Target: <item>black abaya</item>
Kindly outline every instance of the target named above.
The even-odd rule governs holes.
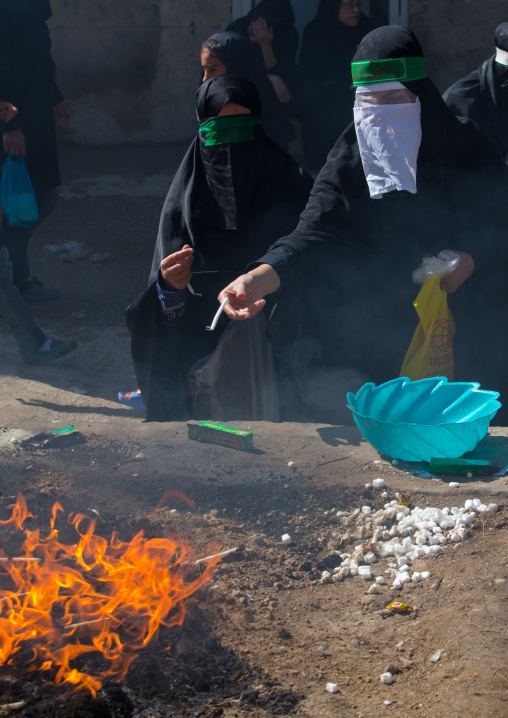
[[[508,379],[504,360],[508,349],[506,272],[507,246],[506,242],[508,173],[474,123],[457,119],[445,104],[432,82],[426,78],[404,83],[421,101],[422,140],[417,161],[417,194],[400,193],[374,200],[370,198],[353,123],[339,138],[318,177],[296,230],[270,247],[270,254],[259,260],[273,265],[281,276],[281,295],[293,293],[304,278],[318,278],[323,291],[320,308],[311,308],[316,317],[324,318],[321,334],[322,348],[330,366],[355,367],[378,383],[397,377],[418,319],[412,305],[418,289],[411,281],[411,273],[419,264],[423,254],[433,254],[445,248],[468,251],[476,262],[475,274],[448,299],[457,324],[455,347],[456,380],[477,380],[487,389],[499,390],[508,406]],[[393,26],[378,29],[366,36],[355,53],[355,60],[424,56],[418,42],[409,29]],[[334,393],[330,383],[324,390]]]
[[[296,55],[299,45],[299,36],[295,26],[295,17],[290,0],[263,0],[245,16],[236,20],[228,25],[225,30],[238,33],[249,39],[248,30],[251,22],[259,18],[264,18],[268,26],[273,28],[273,36],[272,48],[278,64],[266,70],[269,74],[277,75],[282,78],[291,93],[295,93],[297,82]],[[254,45],[258,53],[262,56],[261,50],[258,45]]]
[[[4,1],[0,6],[0,100],[11,102],[19,109],[19,114],[8,123],[6,131],[22,130],[25,136],[27,153],[26,164],[33,182],[40,188],[57,187],[61,183],[57,158],[56,126],[52,107],[64,99],[55,83],[56,66],[51,56],[51,43],[49,31],[45,21],[49,7],[48,3],[25,2],[26,13],[3,8],[18,8],[17,0]]]
[[[236,32],[222,32],[213,34],[209,39],[214,40],[220,44],[224,55],[228,74],[243,77],[254,83],[260,96],[262,111],[261,117],[266,135],[280,146],[285,149],[295,135],[293,126],[287,118],[268,76],[261,56],[246,38]]]
[[[454,84],[444,93],[443,98],[452,111],[458,116],[466,117],[475,121],[493,144],[498,152],[502,160],[508,163],[508,67],[495,61],[495,56],[492,56],[476,70]]]
[[[496,56],[492,56],[476,70],[452,85],[443,95],[444,100],[456,115],[474,120],[480,127],[496,148],[502,160],[508,164],[508,68],[506,64],[496,61]],[[508,23],[502,23],[496,28],[495,37],[495,46],[502,51],[508,54]]]
[[[320,169],[324,163],[327,155],[338,137],[352,121],[353,96],[350,64],[354,50],[361,40],[374,26],[366,16],[361,13],[357,27],[348,27],[341,22],[338,17],[341,0],[321,0],[315,19],[308,24],[304,31],[299,65],[301,86],[299,106],[302,123],[302,137],[306,159],[309,166],[314,169]]]
[[[131,334],[132,355],[139,386],[148,409],[147,421],[186,420],[193,417],[187,378],[191,365],[213,350],[229,321],[224,314],[215,332],[205,331],[217,308],[217,295],[224,285],[244,270],[247,264],[266,249],[271,241],[294,226],[310,192],[311,180],[288,155],[263,134],[262,125],[253,126],[253,141],[208,146],[206,134],[200,132],[191,145],[170,187],[162,213],[149,284],[146,290],[127,310],[127,319]],[[162,259],[180,249],[186,243],[194,248],[192,286],[197,295],[185,290],[185,309],[181,323],[168,325],[161,311],[157,291],[157,272]],[[207,82],[198,90],[197,107],[200,122],[217,114],[229,100],[254,110],[259,110],[259,99],[253,83],[223,74]]]

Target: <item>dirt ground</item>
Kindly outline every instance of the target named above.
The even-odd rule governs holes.
[[[217,716],[258,718],[275,715],[344,718],[406,717],[415,714],[424,718],[484,718],[508,715],[508,662],[506,656],[508,600],[508,478],[482,482],[461,479],[457,490],[427,476],[423,466],[394,466],[381,460],[353,426],[252,423],[256,451],[247,453],[189,441],[185,424],[145,424],[141,415],[116,403],[116,392],[135,388],[123,310],[146,283],[162,200],[183,147],[63,150],[62,163],[66,181],[59,206],[33,239],[31,253],[34,274],[63,292],[59,301],[33,307],[48,336],[79,339],[78,351],[47,367],[24,367],[5,325],[0,325],[0,373],[2,377],[0,428],[0,519],[6,519],[15,496],[21,492],[35,515],[34,526],[47,527],[52,504],[58,499],[66,513],[98,511],[97,533],[108,538],[115,529],[128,539],[142,527],[149,536],[181,535],[202,556],[214,549],[240,548],[218,566],[214,578],[188,601],[186,620],[181,628],[162,629],[120,684],[106,683],[94,702],[87,693],[69,695],[49,684],[47,674],[25,672],[23,664],[4,666],[0,675],[0,704],[23,702],[13,715],[70,718]],[[340,528],[336,512],[368,505],[380,509],[386,499],[365,484],[384,477],[390,500],[402,490],[414,506],[463,506],[466,499],[476,497],[499,504],[499,512],[477,516],[465,540],[419,562],[432,575],[428,581],[370,595],[359,576],[323,586],[318,579],[330,562]],[[10,439],[72,424],[81,431],[87,443],[63,448],[22,447]],[[92,251],[111,254],[108,261],[64,263],[42,250],[45,243],[84,242]],[[494,427],[473,454],[508,464],[508,429]],[[196,504],[192,510],[176,500],[141,522],[168,490],[181,490]],[[415,607],[414,614],[383,617],[379,611],[396,599]],[[382,685],[379,675],[391,667],[394,684]],[[374,575],[384,575],[387,560],[374,564]],[[282,534],[290,533],[294,543],[286,547],[280,542]],[[325,692],[328,681],[339,685],[336,695]],[[444,652],[436,664],[429,659],[438,649]],[[314,653],[322,645],[324,656]]]

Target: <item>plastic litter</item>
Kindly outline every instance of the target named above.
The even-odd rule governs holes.
[[[86,440],[82,433],[72,426],[62,428],[43,432],[32,437],[22,442],[21,445],[24,448],[37,448],[42,447],[45,449],[66,448],[86,443]]]
[[[394,602],[386,606],[386,610],[394,611],[400,613],[409,613],[414,611],[413,607],[401,602]]]

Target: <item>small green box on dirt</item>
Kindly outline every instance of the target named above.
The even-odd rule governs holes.
[[[240,430],[226,425],[210,421],[203,421],[196,424],[188,424],[188,438],[204,442],[211,443],[237,449],[244,451],[250,451],[253,447],[253,432]]]

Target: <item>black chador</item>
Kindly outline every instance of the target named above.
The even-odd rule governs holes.
[[[481,64],[479,68],[455,83],[443,95],[444,100],[457,116],[466,117],[475,121],[495,146],[503,161],[508,162],[508,23],[502,23],[496,30],[495,36],[496,54]]]
[[[271,241],[294,228],[309,195],[312,181],[291,158],[265,135],[259,118],[261,111],[259,96],[253,83],[240,77],[221,75],[203,84],[197,93],[197,112],[200,128],[181,164],[170,188],[163,208],[148,287],[127,310],[127,319],[131,334],[132,355],[139,386],[148,410],[147,419],[161,421],[193,418],[187,377],[189,370],[196,361],[213,351],[230,320],[223,314],[216,332],[205,331],[218,307],[217,298],[219,291],[252,261],[265,252]],[[158,270],[162,259],[179,250],[187,244],[194,248],[191,285],[196,294],[184,289],[183,305],[174,309],[180,319],[175,322],[162,313],[158,289]],[[217,117],[228,101],[251,110],[251,115]]]
[[[424,77],[401,83],[421,106],[421,118],[415,126],[422,136],[414,163],[416,184],[412,191],[394,190],[374,199],[369,191],[355,122],[349,126],[336,143],[317,178],[308,203],[294,232],[273,244],[263,261],[273,265],[281,277],[280,295],[295,293],[298,287],[313,280],[320,286],[320,305],[309,306],[309,321],[321,326],[322,353],[331,367],[355,367],[377,382],[397,377],[418,320],[412,304],[419,288],[412,283],[412,273],[426,253],[432,255],[446,248],[469,252],[475,263],[475,273],[448,299],[457,324],[455,347],[456,380],[480,381],[484,388],[502,391],[501,401],[508,403],[508,373],[505,366],[508,347],[507,252],[507,170],[474,122],[459,120],[446,105],[430,78]],[[404,68],[414,64],[424,67],[423,52],[415,36],[407,28],[393,26],[376,29],[363,39],[352,58],[366,67],[369,60],[405,58]],[[367,143],[379,137],[378,126]],[[405,157],[401,157],[400,167],[407,169]]]

